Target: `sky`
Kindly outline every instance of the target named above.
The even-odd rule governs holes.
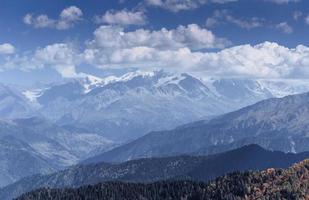
[[[86,74],[90,74],[102,77],[113,74],[117,75],[132,70],[146,70],[163,69],[169,71],[192,73],[202,77],[206,76],[277,79],[299,79],[308,78],[309,72],[309,1],[303,0],[86,0],[1,0],[0,5],[0,82],[19,84],[32,84],[36,82],[48,82],[57,81],[63,78],[82,77]]]

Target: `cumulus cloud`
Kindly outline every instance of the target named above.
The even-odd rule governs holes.
[[[78,54],[77,54],[72,46],[64,43],[56,43],[56,44],[45,46],[47,47],[37,49],[34,54],[34,55],[31,62],[39,67],[42,66],[49,67],[47,66],[52,66],[64,77],[72,77],[76,76],[75,65],[77,64],[78,60]]]
[[[154,6],[169,10],[173,12],[177,12],[185,10],[192,10],[202,6],[206,4],[207,3],[220,3],[220,4],[238,1],[239,0],[145,0],[146,4],[150,6]]]
[[[64,77],[73,77],[77,76],[75,69],[76,65],[80,62],[78,53],[72,45],[64,43],[54,43],[56,44],[49,45],[45,47],[36,49],[34,52],[29,52],[19,55],[9,56],[3,61],[0,60],[0,70],[15,69],[19,69],[25,71],[29,71],[49,67],[53,68],[60,74]]]
[[[147,20],[147,18],[143,11],[137,11],[119,10],[121,11],[109,10],[111,11],[107,11],[104,15],[100,16],[95,16],[95,22],[98,23],[104,23],[114,25],[142,25],[146,24]]]
[[[78,21],[82,20],[83,14],[81,10],[77,7],[75,6],[71,6],[67,8],[61,11],[61,12],[58,19],[53,19],[44,14],[39,15],[37,16],[33,16],[35,15],[29,13],[24,16],[23,21],[25,24],[30,25],[36,28],[54,28],[60,30],[65,30],[70,28],[74,26]]]
[[[47,27],[51,28],[55,26],[56,21],[52,19],[51,19],[46,15],[40,15],[34,18],[32,14],[26,14],[23,20],[25,24],[29,25],[33,25],[36,28],[47,28]]]
[[[231,47],[220,50],[216,52],[208,52],[204,49],[212,48],[218,45],[218,38],[211,32],[194,24],[186,26],[180,26],[175,29],[168,30],[164,29],[153,31],[142,29],[138,29],[134,31],[126,31],[122,28],[117,26],[101,26],[94,33],[93,39],[86,44],[84,49],[77,49],[72,45],[64,43],[58,43],[37,49],[32,53],[21,55],[8,55],[4,63],[0,59],[1,69],[6,68],[19,67],[27,70],[50,67],[55,69],[64,77],[74,77],[79,75],[76,71],[76,66],[81,66],[85,64],[100,68],[118,68],[133,67],[148,70],[155,68],[161,68],[174,71],[182,72],[197,73],[201,76],[238,77],[275,78],[305,78],[309,76],[309,47],[302,45],[292,48],[287,48],[276,43],[266,42],[253,46],[248,44]]]
[[[186,47],[173,50],[160,50],[149,47],[135,47],[124,49],[116,49],[108,53],[101,51],[94,52],[89,50],[84,52],[85,57],[87,56],[89,62],[99,67],[137,67],[149,69],[153,67],[186,72],[196,73],[207,76],[217,76],[226,77],[230,76],[237,77],[279,78],[294,78],[305,77],[309,75],[309,48],[302,45],[290,49],[272,42],[266,42],[255,46],[247,45],[242,45],[229,48],[216,52],[195,52]]]
[[[263,26],[264,24],[264,20],[256,17],[254,17],[247,19],[234,17],[228,10],[218,10],[214,12],[213,16],[206,19],[206,25],[207,27],[211,27],[216,26],[221,24],[230,23],[235,25],[241,28],[247,29],[251,29]]]
[[[282,22],[278,24],[277,23],[276,28],[286,34],[290,34],[293,33],[293,28],[286,22]]]
[[[216,37],[212,32],[199,26],[195,24],[191,24],[186,26],[179,26],[175,29],[170,29],[170,30],[163,28],[159,30],[152,31],[144,29],[138,29],[134,31],[129,32],[125,32],[123,27],[115,26],[102,26],[97,29],[94,33],[94,40],[90,42],[91,46],[97,47],[105,49],[124,49],[128,48],[144,46],[159,49],[176,49],[184,47],[187,47],[194,50],[209,48],[223,48],[231,43],[225,39]]]
[[[15,52],[15,48],[12,44],[8,43],[3,43],[5,44],[0,44],[0,55],[4,55],[13,54]]]
[[[201,76],[235,77],[268,78],[306,78],[309,74],[309,46],[300,45],[295,48],[288,48],[275,43],[265,42],[257,45],[241,45],[228,48],[215,52],[209,52],[193,51],[186,47],[175,49],[157,49],[152,47],[142,46],[136,46],[125,48],[118,48],[106,50],[100,48],[96,49],[87,48],[80,52],[76,51],[73,46],[63,43],[54,44],[36,50],[33,54],[19,57],[14,57],[1,67],[29,67],[27,69],[48,67],[52,67],[60,73],[64,77],[74,77],[79,75],[75,70],[75,66],[86,64],[101,68],[114,68],[137,67],[146,70],[150,70],[154,68],[161,68],[174,71],[182,72],[197,73]]]

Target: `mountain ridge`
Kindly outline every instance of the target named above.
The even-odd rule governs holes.
[[[75,199],[79,198],[84,199],[109,199],[113,198],[120,199],[195,199],[258,199],[262,198],[271,199],[308,199],[309,195],[308,191],[309,187],[308,183],[309,179],[309,160],[305,160],[287,169],[277,169],[271,168],[263,171],[235,172],[220,177],[213,181],[208,183],[187,181],[181,181],[157,182],[149,184],[112,182],[102,183],[92,186],[86,186],[75,189],[74,188],[66,189],[56,189],[44,188],[23,195],[17,200],[39,200],[49,198],[56,199]]]
[[[101,182],[110,181],[141,182],[146,183],[163,180],[183,180],[208,181],[232,171],[259,170],[265,169],[271,167],[282,168],[286,168],[293,164],[309,157],[309,152],[298,154],[287,153],[272,151],[268,151],[256,145],[250,145],[224,153],[207,156],[183,156],[159,158],[151,158],[135,160],[117,164],[101,163],[75,166],[63,171],[48,175],[38,175],[26,178],[4,188],[0,189],[0,199],[4,200],[14,198],[22,193],[42,187],[51,187],[55,188],[72,187],[78,187],[83,185],[94,184]]]
[[[93,77],[85,74],[79,78],[57,85],[48,87],[42,90],[37,97],[38,104],[42,104],[38,110],[41,113],[48,119],[60,125],[71,127],[75,126],[88,132],[94,132],[100,134],[109,139],[121,142],[126,142],[144,135],[151,131],[169,130],[175,127],[211,116],[223,114],[257,102],[261,100],[273,97],[305,92],[309,90],[309,82],[303,81],[304,82],[277,80],[221,79],[210,79],[204,80],[185,73],[181,74],[168,72],[161,70],[148,72],[142,71],[130,72],[119,77],[111,76],[104,78]]]
[[[309,114],[309,109],[308,105],[309,97],[309,93],[303,93],[305,94],[293,95],[282,98],[274,98],[262,101],[255,104],[230,113],[225,114],[208,120],[204,123],[195,124],[167,131],[152,132],[138,139],[88,160],[99,161],[116,162],[145,157],[150,157],[186,154],[207,154],[221,152],[252,143],[258,144],[268,149],[280,150],[287,152],[300,152],[309,150],[308,144],[309,140],[308,132],[309,126],[306,119]]]

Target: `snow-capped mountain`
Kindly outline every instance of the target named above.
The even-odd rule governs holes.
[[[150,131],[170,129],[182,124],[205,118],[205,117],[223,114],[257,102],[261,100],[273,97],[281,97],[288,94],[295,94],[305,92],[309,90],[309,81],[261,80],[219,79],[210,79],[202,80],[187,74],[174,74],[161,71],[143,72],[138,71],[128,73],[120,77],[111,76],[104,78],[100,78],[88,75],[84,75],[79,78],[67,81],[63,83],[50,86],[40,90],[23,92],[33,104],[39,105],[37,111],[46,118],[62,126],[65,126],[70,129],[79,129],[88,132],[92,132],[100,134],[109,139],[120,141],[125,141],[133,139],[143,135]]]

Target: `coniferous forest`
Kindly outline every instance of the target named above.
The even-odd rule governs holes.
[[[86,186],[75,189],[51,189],[45,188],[20,196],[17,200],[96,200],[147,200],[170,199],[191,200],[214,199],[238,200],[245,199],[251,199],[270,200],[274,199],[299,200],[304,200],[309,199],[309,160],[305,160],[287,169],[269,169],[259,172],[236,172],[220,177],[213,181],[208,183],[185,181],[165,181],[147,184],[112,182],[103,183],[92,186]]]

